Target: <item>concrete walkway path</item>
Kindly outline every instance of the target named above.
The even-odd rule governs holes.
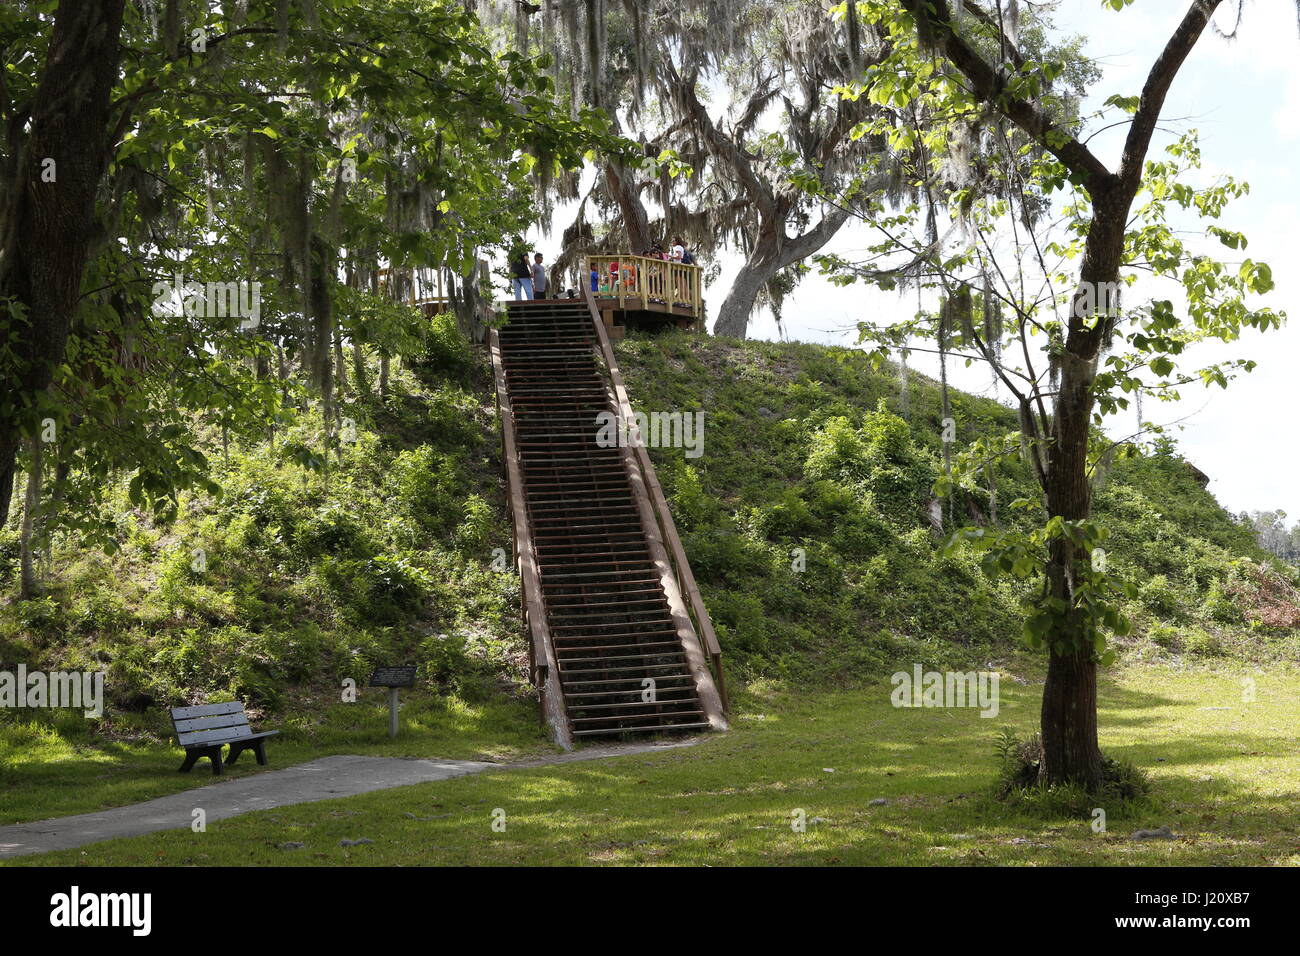
[[[190,827],[194,808],[204,809],[208,823],[260,810],[332,799],[494,770],[512,770],[652,752],[690,746],[698,742],[699,738],[664,743],[600,746],[557,755],[500,763],[460,760],[412,759],[339,755],[237,779],[225,780],[140,803],[91,813],[0,827],[0,859],[72,848],[95,842]]]

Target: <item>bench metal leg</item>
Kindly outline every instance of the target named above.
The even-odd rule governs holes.
[[[267,765],[267,759],[264,748],[265,742],[264,738],[251,741],[230,743],[230,749],[224,764],[229,765],[234,765],[241,754],[248,750],[252,750],[258,764],[263,766]]]
[[[214,775],[221,775],[220,747],[187,750],[185,759],[178,771],[184,773],[190,771],[199,759],[205,757],[209,758]]]

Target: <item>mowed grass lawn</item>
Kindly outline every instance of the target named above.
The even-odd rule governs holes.
[[[155,712],[148,724],[118,725],[101,734],[93,733],[85,719],[75,711],[13,711],[0,722],[0,825],[96,811],[146,800],[214,782],[208,761],[203,759],[189,774],[176,773],[185,753],[171,740],[171,728],[165,714]],[[395,741],[388,738],[388,708],[384,691],[367,690],[351,705],[317,696],[292,703],[287,713],[264,719],[254,715],[254,728],[281,731],[266,744],[270,770],[334,754],[351,754],[502,761],[556,751],[538,724],[536,701],[500,699],[479,705],[422,692],[402,692],[401,733]],[[227,780],[264,772],[247,751],[234,767],[224,768]]]
[[[1102,689],[1103,748],[1150,770],[1156,801],[1138,809],[1109,808],[1106,833],[1094,832],[1088,819],[1048,818],[1009,809],[989,797],[996,770],[993,739],[1003,725],[1027,735],[1035,726],[1041,686],[1003,679],[1001,714],[988,720],[974,710],[894,709],[887,685],[863,690],[804,694],[750,687],[737,702],[734,733],[709,737],[695,747],[584,763],[504,771],[247,815],[209,825],[206,832],[174,831],[12,861],[11,865],[261,865],[606,864],[787,865],[796,864],[1011,865],[1300,864],[1300,760],[1296,670],[1254,674],[1255,701],[1243,701],[1242,673],[1136,667],[1108,675]],[[1133,840],[1132,830],[1169,824],[1175,840]],[[796,810],[808,820],[804,833],[791,829]],[[341,847],[344,840],[372,839],[369,845]],[[504,813],[504,830],[492,828]]]

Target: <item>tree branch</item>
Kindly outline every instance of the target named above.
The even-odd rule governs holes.
[[[1113,185],[1116,177],[1089,149],[1055,123],[1050,116],[1029,101],[1007,96],[1002,76],[954,31],[948,0],[900,0],[917,21],[918,35],[925,38],[965,76],[977,98],[994,106],[1053,155],[1083,182],[1090,192]]]
[[[769,216],[775,212],[775,198],[754,170],[750,159],[737,144],[719,131],[696,94],[694,79],[680,76],[672,63],[667,63],[666,68],[672,92],[702,134],[712,153],[734,171],[739,181],[762,215]]]
[[[1121,194],[1131,201],[1140,185],[1142,169],[1150,142],[1167,94],[1173,80],[1222,0],[1192,0],[1191,5],[1150,71],[1140,97],[1138,108],[1127,136],[1118,175]]]

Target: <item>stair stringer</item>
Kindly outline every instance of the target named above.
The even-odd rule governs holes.
[[[644,535],[668,602],[678,639],[681,643],[699,700],[712,729],[718,731],[725,731],[729,729],[724,706],[674,574],[645,485],[645,480],[633,449],[623,447],[623,460],[632,485]],[[654,469],[647,456],[646,463],[649,468]]]

